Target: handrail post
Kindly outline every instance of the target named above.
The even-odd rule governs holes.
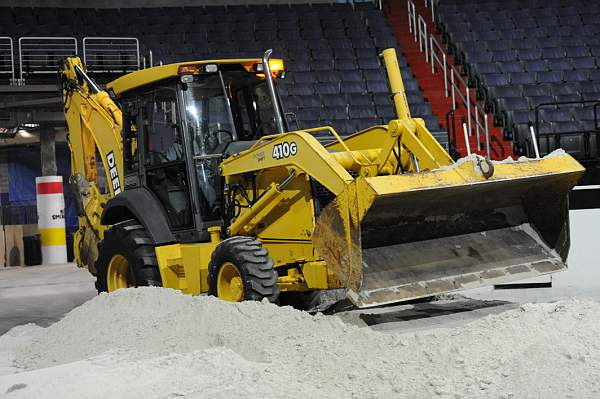
[[[538,160],[540,157],[540,155],[538,146],[536,136],[533,125],[531,123],[530,126],[530,133],[534,149],[535,156]]]
[[[470,136],[472,134],[471,117],[471,110],[470,93],[470,89],[467,85],[466,90],[466,100],[467,114],[467,118],[468,130]]]
[[[447,63],[446,56],[445,52],[441,55],[443,55],[443,69],[444,79],[445,97],[447,98],[449,96],[448,89],[447,68]]]
[[[139,41],[136,37],[135,39],[136,47],[136,51],[137,67],[138,71],[140,68],[140,54],[139,45]]]
[[[478,109],[476,107],[475,109],[475,125],[476,141],[476,145],[477,151],[481,151],[482,150],[481,145],[480,134],[479,115]]]
[[[419,15],[417,21],[418,34],[418,38],[419,48],[420,52],[425,52],[425,57],[427,62],[429,60],[429,56],[427,38],[427,25],[425,21],[421,15]]]
[[[490,140],[489,135],[488,118],[487,113],[484,113],[485,136],[486,144],[486,153],[489,160],[490,157]]]
[[[434,36],[430,35],[429,39],[430,53],[430,60],[431,64],[432,74],[435,74],[434,54],[433,47],[433,37]]]
[[[86,67],[87,69],[88,64],[86,54],[86,42],[88,38],[89,37],[84,37],[82,41],[83,47],[83,63]]]
[[[15,72],[14,53],[14,46],[13,39],[9,37],[10,46],[10,50],[11,70],[11,84],[15,84]]]
[[[432,50],[428,48],[427,47],[427,24],[424,19],[420,18],[423,22],[423,44],[425,47],[425,60],[426,62],[429,57],[429,50]],[[421,17],[419,14],[419,18]]]
[[[453,110],[456,110],[456,106],[455,87],[454,68],[451,68],[451,81],[452,107]]]
[[[408,22],[409,32],[412,33],[412,25],[410,9],[410,0],[407,0],[407,6]]]
[[[19,85],[23,84],[23,68],[22,59],[23,61],[22,52],[22,38],[19,38],[19,70],[20,72]]]
[[[463,127],[463,131],[465,142],[465,144],[467,152],[467,156],[470,156],[471,154],[470,144],[469,140],[469,136],[467,130],[467,124],[463,121],[462,125]]]

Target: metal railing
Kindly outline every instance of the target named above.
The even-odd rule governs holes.
[[[429,58],[428,44],[427,33],[427,26],[426,22],[421,15],[418,15],[417,21],[418,31],[418,42],[420,51],[425,53],[426,60],[430,59]]]
[[[16,39],[6,36],[0,36],[0,77],[5,78],[11,84],[24,84],[27,77],[36,74],[55,74],[61,61],[66,57],[78,55],[80,49],[83,50],[83,61],[90,72],[125,73],[139,70],[141,66],[140,48],[138,39],[131,37],[85,37],[80,44],[75,37],[24,37],[18,38],[18,48],[14,49]],[[155,60],[148,60],[151,65],[160,63]]]
[[[11,83],[14,82],[15,74],[14,55],[13,42],[12,38],[8,37],[0,37],[0,74],[4,75],[8,75]]]
[[[154,61],[153,54],[152,50],[149,50],[148,53],[143,56],[142,57],[142,69],[150,68],[153,67]]]
[[[416,12],[416,8],[414,2],[410,0],[408,0],[407,3],[408,14],[408,18],[409,32],[413,33],[415,42],[418,40],[417,37],[417,27]]]
[[[469,137],[475,135],[476,141],[477,151],[484,152],[488,157],[490,153],[489,122],[487,114],[482,106],[472,99],[473,91],[455,67],[448,65],[446,53],[436,39],[432,33],[428,35],[428,30],[427,23],[421,15],[418,14],[416,27],[417,31],[416,36],[419,46],[420,51],[425,54],[426,62],[431,64],[432,75],[441,70],[444,81],[444,96],[447,97],[451,96],[452,104],[452,110],[456,110],[459,106],[463,106],[466,110],[466,131]],[[415,6],[410,0],[407,2],[409,11]],[[433,5],[433,1],[425,0],[426,6],[428,2]]]
[[[425,7],[429,7],[431,10],[431,14],[432,22],[436,23],[435,22],[435,12],[437,0],[424,0],[425,4]]]
[[[77,55],[78,51],[77,40],[75,37],[21,37],[19,40],[19,61],[20,79],[22,83],[25,75],[36,73],[56,73],[60,63],[65,57]]]
[[[139,42],[137,38],[129,37],[85,37],[83,40],[83,60],[88,71],[98,73],[132,72],[140,69],[140,65]]]
[[[436,68],[436,61],[441,67],[441,71],[447,71],[447,57],[445,52],[434,38],[433,35],[430,35],[430,46],[429,44],[430,52],[430,58],[431,62],[432,74],[435,74]],[[445,96],[448,97],[448,76],[446,72],[443,75],[444,80],[444,84]],[[441,54],[441,58],[436,54],[435,49]]]
[[[561,140],[563,136],[572,136],[583,135],[583,159],[596,159],[600,158],[600,125],[598,108],[600,105],[600,100],[582,100],[578,101],[554,102],[538,104],[535,108],[535,124],[530,126],[530,130],[534,129],[530,138],[525,138],[525,147],[528,155],[543,153],[544,154],[549,153],[556,149],[561,148]],[[570,131],[559,131],[548,133],[540,134],[540,125],[541,121],[539,113],[542,108],[555,108],[559,109],[562,108],[577,108],[582,109],[586,107],[593,107],[594,123],[593,129],[585,129]],[[595,151],[592,151],[592,135],[595,135]],[[541,151],[541,140],[545,140],[545,147],[546,151]],[[550,138],[554,139],[551,147]],[[532,142],[536,139],[536,143]]]

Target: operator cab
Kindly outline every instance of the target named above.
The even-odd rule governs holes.
[[[235,60],[174,64],[140,71],[117,80],[109,85],[122,102],[125,189],[145,187],[155,195],[164,208],[166,217],[175,236],[182,241],[208,240],[207,227],[223,224],[223,182],[219,172],[219,165],[225,156],[247,149],[262,136],[287,130],[278,94],[263,71],[262,60]],[[118,89],[132,82],[118,82],[137,74],[141,75],[135,82],[148,80],[147,84],[118,93]],[[280,78],[283,74],[283,61],[270,59],[271,78]]]

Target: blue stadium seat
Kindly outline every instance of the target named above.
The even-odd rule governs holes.
[[[341,79],[341,81],[346,82],[361,82],[363,81],[363,77],[359,70],[344,70],[339,72],[339,75]]]
[[[348,118],[346,106],[329,106],[331,107],[322,108],[320,109],[319,120],[326,121],[341,120]]]
[[[524,66],[526,71],[531,72],[535,72],[546,71],[548,70],[547,61],[545,60],[538,59],[534,60],[524,61]]]
[[[354,50],[350,47],[348,48],[333,48],[334,57],[337,59],[354,59],[355,55]]]
[[[550,104],[555,103],[555,100],[553,96],[529,96],[528,99],[530,105],[530,109],[535,110],[539,105],[544,104]]]
[[[340,75],[338,72],[334,71],[321,71],[317,73],[315,73],[316,79],[319,82],[323,82],[338,83],[341,79]]]
[[[374,106],[348,106],[348,114],[350,118],[355,119],[362,119],[373,118],[376,116],[376,112]]]
[[[544,71],[542,72],[537,72],[536,75],[536,79],[537,83],[562,83],[563,81],[563,75],[562,71]]]
[[[365,92],[365,87],[364,82],[346,82],[342,81],[340,84],[340,89],[343,94],[361,93]]]
[[[392,101],[389,94],[377,93],[379,94],[373,94],[373,100],[374,104],[379,105],[387,105],[392,104]],[[408,95],[410,93],[407,93],[407,97]]]
[[[563,77],[566,82],[580,82],[587,81],[588,79],[588,70],[581,69],[577,70],[563,71]]]
[[[595,60],[591,57],[580,57],[578,58],[572,58],[571,60],[572,64],[575,69],[596,69],[597,67]]]
[[[363,70],[363,74],[364,78],[367,82],[370,81],[374,81],[385,82],[385,77],[381,71],[379,70]],[[405,71],[400,71],[403,72]]]
[[[367,81],[367,91],[371,93],[388,93],[389,89],[385,81]]]
[[[344,107],[348,104],[347,103],[346,99],[342,96],[338,94],[334,94],[336,95],[321,95],[320,98],[321,102],[324,107]]]
[[[512,62],[516,60],[517,60],[517,53],[514,49],[510,49],[508,50],[494,51],[492,54],[492,58],[494,62]]]
[[[563,58],[567,55],[564,48],[560,47],[548,47],[542,49],[542,56],[544,59]]]
[[[533,48],[531,49],[521,49],[517,50],[518,59],[527,61],[532,60],[538,60],[542,57],[542,53],[541,49],[537,48]]]
[[[335,59],[334,61],[335,69],[342,71],[355,71],[357,68],[357,66],[354,60],[355,59]]]
[[[550,85],[534,84],[531,85],[526,85],[522,87],[522,92],[524,97],[541,96],[553,96],[553,86]]]
[[[396,114],[394,109],[392,105],[388,104],[389,105],[380,105],[376,106],[377,116],[387,121],[388,120],[394,119],[396,118]]]
[[[497,63],[498,68],[500,73],[522,72],[526,71],[525,67],[525,63],[520,61],[512,61],[514,62],[501,63]]]
[[[557,109],[547,108],[542,108],[539,112],[540,120],[547,122],[568,122],[572,121],[572,114],[570,111]]]
[[[551,59],[547,61],[547,65],[550,70],[553,71],[563,71],[572,70],[573,66],[569,59],[562,58],[564,59]]]
[[[374,103],[373,102],[369,93],[364,93],[361,95],[351,94],[347,95],[347,99],[345,100],[349,106],[370,106]],[[389,99],[388,102],[389,104]]]
[[[316,83],[314,86],[315,90],[315,94],[320,95],[324,95],[337,94],[340,92],[340,88],[338,83],[326,82],[322,83]]]
[[[203,59],[218,57],[238,58],[258,57],[268,48],[274,48],[274,56],[284,57],[288,76],[278,82],[285,110],[296,113],[299,121],[309,126],[330,121],[345,134],[354,132],[357,127],[382,122],[394,114],[385,76],[381,69],[378,54],[384,47],[399,47],[382,11],[374,8],[369,4],[316,4],[286,5],[257,6],[252,5],[228,6],[107,9],[80,9],[75,12],[70,9],[40,8],[0,8],[0,30],[8,29],[8,33],[36,36],[48,36],[47,32],[69,36],[75,33],[79,35],[109,34],[117,36],[139,36],[141,53],[152,49],[156,58],[165,61],[179,61],[192,58]],[[426,103],[422,93],[400,50],[398,60],[409,100],[437,127],[437,117],[432,116],[430,106],[420,106]],[[495,40],[511,34],[510,39],[520,39],[524,33],[515,30],[508,12],[498,22],[499,27],[495,32],[471,33],[471,39]],[[489,25],[497,14],[490,9],[480,13],[473,21],[473,26],[481,27]],[[509,41],[489,44],[494,51],[510,51]],[[456,16],[449,25],[460,30],[464,24],[464,14]],[[134,30],[133,26],[144,26],[144,35]],[[349,103],[353,108],[351,117],[345,111]],[[501,73],[497,63],[493,72]],[[107,26],[106,20],[113,22]]]
[[[508,76],[509,74],[510,83],[514,85],[524,85],[536,83],[536,77],[534,73],[530,72],[517,72],[515,73],[509,73]],[[503,76],[507,76],[505,75],[503,74]]]
[[[360,58],[356,61],[358,61],[358,66],[360,69],[367,70],[371,69],[372,70],[378,70],[380,67],[379,62],[377,58]]]

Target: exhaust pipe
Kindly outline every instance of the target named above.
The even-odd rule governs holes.
[[[278,133],[284,133],[286,129],[283,120],[281,113],[273,79],[271,73],[269,63],[270,58],[273,51],[271,48],[265,51],[262,61],[263,63],[263,68],[269,91],[275,114],[275,119],[278,131]]]

